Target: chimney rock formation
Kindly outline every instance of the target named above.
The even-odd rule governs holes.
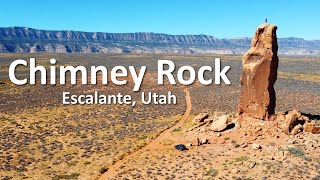
[[[244,56],[242,62],[242,66],[241,91],[238,107],[238,114],[242,117],[248,116],[257,119],[268,120],[275,112],[276,100],[275,91],[273,86],[277,78],[278,58],[277,53],[278,49],[276,32],[277,26],[265,23],[258,27],[253,38],[251,42],[251,47],[248,51]]]

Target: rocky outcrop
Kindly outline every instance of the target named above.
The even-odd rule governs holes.
[[[303,131],[303,126],[300,124],[297,125],[292,129],[291,134],[294,135],[298,134]]]
[[[40,30],[23,27],[10,27],[6,28],[0,28],[0,53],[19,53],[23,52],[28,53],[37,52],[60,53],[165,53],[188,54],[243,54],[250,44],[251,38],[219,39],[212,36],[204,35],[173,35],[157,33],[115,33],[93,32],[69,31],[58,31]],[[299,38],[283,38],[278,40],[281,47],[280,54],[297,55],[320,54],[320,41],[317,40],[309,41]]]
[[[195,117],[192,121],[193,123],[197,123],[186,131],[188,132],[193,131],[197,131],[201,133],[209,131],[209,130],[217,132],[222,132],[228,129],[228,125],[230,125],[230,129],[231,128],[235,127],[233,122],[229,123],[230,117],[229,119],[229,115],[224,114],[220,116],[210,116],[206,113],[201,113]]]
[[[214,120],[210,126],[210,130],[218,132],[222,131],[226,129],[228,124],[228,116],[226,115],[221,115],[223,116],[219,116],[215,121]]]
[[[195,123],[200,122],[204,122],[204,120],[208,118],[209,115],[206,113],[201,113],[195,117],[195,118],[191,121]]]
[[[252,149],[254,150],[258,150],[262,148],[260,144],[254,143],[252,145]]]
[[[317,125],[315,121],[311,121],[313,122],[308,122],[304,124],[304,129],[307,133],[308,132],[315,134],[319,134],[320,132],[320,125]]]
[[[319,134],[320,132],[320,126],[316,123],[317,121],[316,120],[312,120],[310,121],[309,117],[304,115],[300,112],[296,110],[291,110],[293,111],[290,111],[286,114],[282,112],[278,112],[276,118],[276,119],[280,125],[283,132],[288,135],[295,135],[300,133],[304,131],[305,132],[309,132],[315,134]]]
[[[277,78],[278,58],[277,54],[278,48],[276,32],[277,28],[275,25],[267,24],[266,23],[259,26],[256,31],[251,43],[251,47],[248,52],[244,55],[242,63],[243,67],[241,81],[241,91],[238,108],[238,114],[241,116],[248,116],[257,119],[268,120],[270,116],[274,114],[275,110],[276,100],[275,91],[273,86]]]
[[[282,125],[282,129],[285,134],[289,135],[294,128],[299,122],[298,123],[298,118],[299,118],[297,113],[294,112],[296,111],[291,111],[283,118],[281,118]],[[300,115],[301,117],[301,114]]]

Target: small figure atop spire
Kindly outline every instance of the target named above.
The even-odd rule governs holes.
[[[267,23],[268,19],[266,17],[265,19],[265,23]]]

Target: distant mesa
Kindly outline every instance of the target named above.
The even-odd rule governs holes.
[[[250,38],[220,39],[207,35],[173,35],[157,33],[115,33],[93,32],[69,31],[60,31],[40,30],[23,27],[9,27],[7,28],[0,28],[0,53],[138,53],[164,53],[187,54],[244,54],[251,41]],[[280,49],[279,54],[288,55],[320,55],[320,40],[306,40],[299,38],[279,38],[278,41]]]

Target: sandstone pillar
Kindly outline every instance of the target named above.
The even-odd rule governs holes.
[[[248,116],[252,118],[259,119],[268,120],[270,116],[275,113],[276,100],[275,91],[273,86],[277,78],[278,58],[277,53],[278,49],[276,32],[277,26],[265,23],[258,27],[253,38],[251,43],[251,47],[248,51],[244,56],[242,62],[241,92],[238,107],[238,114],[243,117]]]

